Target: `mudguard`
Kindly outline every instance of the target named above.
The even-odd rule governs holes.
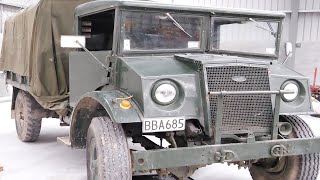
[[[137,123],[141,122],[142,116],[140,111],[138,107],[135,102],[131,98],[130,100],[132,107],[128,109],[124,109],[120,107],[120,101],[115,101],[115,99],[120,98],[127,98],[127,95],[119,91],[97,91],[86,93],[80,100],[75,107],[72,114],[70,128],[70,136],[71,146],[74,148],[84,148],[86,143],[86,136],[88,128],[91,122],[92,118],[100,116],[109,116],[112,121],[116,123]]]

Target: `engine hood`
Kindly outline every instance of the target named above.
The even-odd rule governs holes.
[[[273,60],[263,59],[259,59],[255,58],[255,59],[241,57],[233,56],[214,55],[210,54],[204,54],[198,55],[200,54],[192,55],[181,55],[177,54],[179,55],[175,55],[175,58],[180,61],[187,63],[201,64],[204,65],[210,64],[237,65],[243,65],[264,66],[268,68],[269,68],[271,77],[279,76],[296,77],[294,78],[304,79],[308,79],[301,74],[289,68],[284,66],[277,61]]]
[[[117,86],[131,95],[133,95],[135,100],[143,112],[145,117],[158,117],[177,116],[182,115],[188,118],[195,118],[199,119],[203,117],[203,103],[207,97],[204,90],[203,76],[202,67],[207,65],[246,66],[256,66],[268,68],[270,81],[270,90],[280,90],[283,83],[289,80],[293,80],[299,82],[304,92],[302,101],[291,103],[281,102],[281,106],[280,113],[284,114],[289,113],[295,113],[299,114],[312,111],[310,99],[309,81],[306,77],[286,67],[275,61],[260,59],[254,59],[232,56],[227,56],[208,54],[178,54],[173,56],[147,56],[125,57],[119,58],[119,65],[117,71],[119,74],[117,81]],[[177,84],[182,94],[180,101],[173,105],[167,106],[162,106],[155,103],[151,96],[152,89],[155,83],[163,80],[170,80]]]
[[[225,56],[208,54],[206,55],[175,55],[175,58],[185,63],[198,64],[198,66],[216,65],[219,66],[256,66],[268,68],[269,74],[270,90],[275,91],[282,89],[282,85],[288,81],[295,81],[300,87],[301,92],[300,97],[296,101],[288,103],[288,102],[281,101],[280,106],[281,106],[280,111],[281,114],[301,114],[312,113],[311,98],[309,79],[301,74],[283,65],[275,60],[258,59],[254,59],[232,56]],[[274,96],[272,99],[274,105]]]

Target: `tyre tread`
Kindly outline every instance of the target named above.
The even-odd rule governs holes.
[[[100,132],[101,138],[99,138],[100,142],[103,146],[102,149],[102,153],[104,153],[104,158],[102,166],[104,171],[103,174],[104,179],[113,180],[132,180],[131,169],[131,164],[130,151],[128,147],[127,142],[124,131],[121,125],[114,123],[107,117],[97,117],[92,120],[92,125],[100,127],[96,127]]]
[[[37,102],[35,100],[29,93],[24,91],[20,90],[18,94],[19,97],[17,97],[18,101],[23,101],[21,102],[16,102],[25,104],[24,108],[26,108],[25,121],[25,127],[25,132],[18,132],[19,137],[21,141],[26,142],[33,142],[37,140],[40,134],[41,128],[41,122],[42,124],[41,118],[39,119],[35,118],[31,116],[33,108]]]
[[[301,163],[301,169],[299,177],[299,180],[316,180],[318,176],[319,168],[319,153],[315,153],[313,154],[309,154],[301,155],[302,160]],[[314,135],[312,131],[305,121],[299,117],[297,116],[283,116],[292,126],[294,130],[296,137],[301,138],[305,138],[314,137]]]

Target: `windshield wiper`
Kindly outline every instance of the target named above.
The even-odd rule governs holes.
[[[256,24],[256,28],[257,27],[266,31],[270,32],[272,36],[273,35],[275,38],[276,36],[276,32],[274,32],[274,31],[270,23],[271,22],[267,22],[269,29],[268,29],[260,24],[258,22],[251,18],[249,18],[249,22],[250,21]]]
[[[187,32],[186,31],[174,18],[169,14],[171,13],[165,13],[165,14],[173,23],[176,27],[177,27],[187,35],[191,38],[193,37]]]

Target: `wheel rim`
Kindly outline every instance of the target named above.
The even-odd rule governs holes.
[[[94,138],[92,138],[90,143],[89,154],[89,167],[91,180],[96,180],[97,174],[98,173],[97,170],[97,152],[96,143]]]
[[[276,164],[272,167],[267,169],[267,170],[269,173],[280,174],[284,171],[285,171],[285,170],[287,166],[287,157],[281,157],[283,158],[278,158]]]
[[[272,177],[272,179],[274,178],[279,179],[277,178],[282,177],[283,174],[287,172],[286,171],[288,166],[288,157],[281,157],[279,158],[274,159],[270,159],[259,165],[262,166],[265,170],[265,171],[269,173]]]

